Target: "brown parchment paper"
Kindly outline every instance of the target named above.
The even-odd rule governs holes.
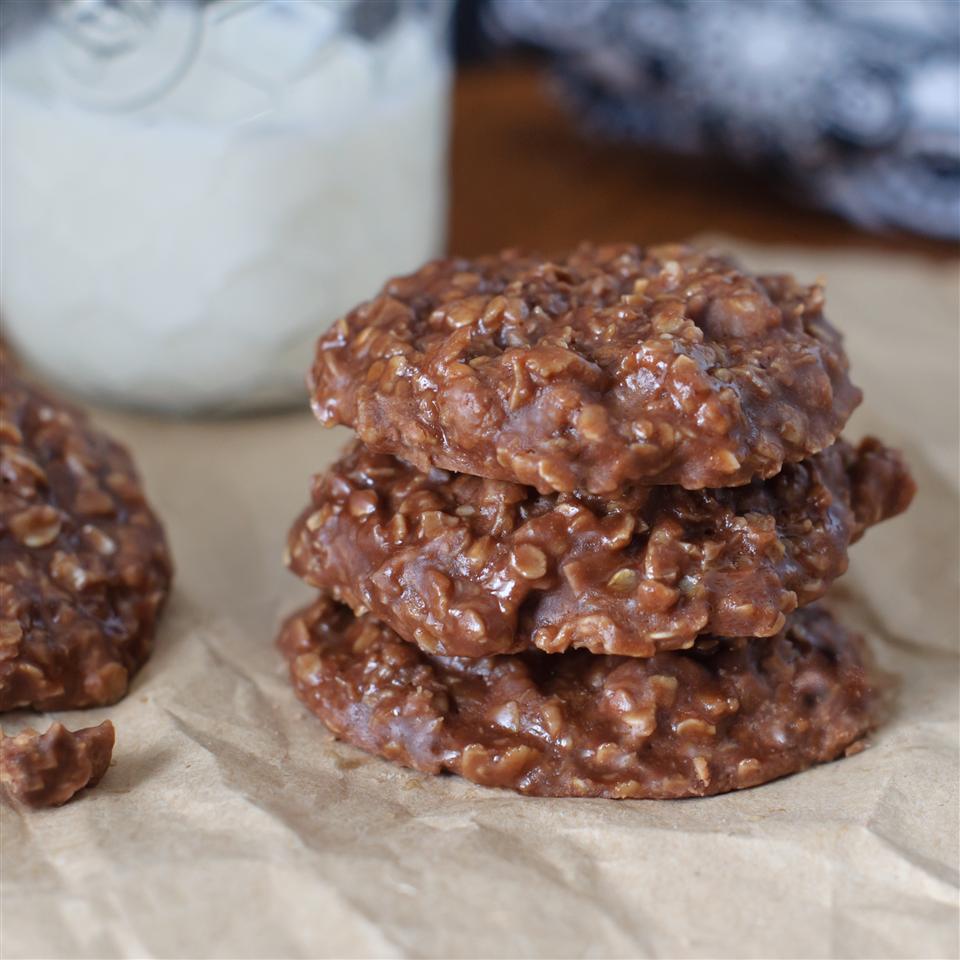
[[[872,532],[852,552],[851,571],[831,593],[835,609],[872,637],[882,664],[903,678],[897,713],[863,754],[754,790],[707,800],[662,802],[531,799],[408,772],[334,742],[294,698],[272,641],[279,619],[310,596],[280,565],[286,527],[305,500],[309,475],[327,462],[347,437],[320,429],[307,413],[221,422],[171,422],[103,412],[98,419],[134,450],[153,501],[166,520],[177,564],[176,589],[153,656],[124,702],[109,709],[60,714],[71,727],[113,718],[119,734],[113,765],[99,786],[59,810],[28,813],[5,807],[0,815],[3,957],[955,957],[958,949],[958,278],[956,268],[902,257],[748,247],[741,250],[750,266],[827,277],[830,314],[844,330],[866,401],[847,434],[871,431],[906,449],[921,489],[911,513]],[[15,713],[2,719],[9,730],[50,720]]]

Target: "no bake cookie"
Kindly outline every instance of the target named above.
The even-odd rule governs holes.
[[[0,711],[24,707],[42,710],[77,708],[112,703],[125,694],[130,678],[150,654],[156,621],[170,588],[171,563],[162,527],[146,501],[131,458],[122,447],[91,426],[85,415],[24,381],[8,362],[0,362],[0,687]]]
[[[645,487],[606,501],[568,494],[540,495],[531,487],[434,470],[426,474],[390,455],[373,453],[356,442],[328,471],[315,478],[311,503],[290,531],[288,563],[297,575],[361,612],[368,611],[402,636],[432,654],[478,656],[516,652],[533,645],[551,653],[578,646],[596,653],[642,656],[691,646],[697,635],[768,636],[782,629],[785,613],[820,597],[847,566],[847,548],[867,527],[907,508],[914,486],[900,455],[869,438],[856,448],[842,441],[770,479],[735,488],[689,491],[679,487]]]
[[[596,656],[582,650],[552,655],[539,652],[475,659],[430,657],[368,616],[357,618],[345,607],[323,598],[286,621],[278,639],[298,695],[336,736],[367,751],[427,773],[454,772],[485,786],[507,787],[533,795],[670,798],[708,795],[759,784],[860,749],[863,736],[875,725],[884,696],[872,676],[864,644],[815,605],[794,613],[774,639],[718,642],[706,638],[684,653],[662,653],[648,659]]]
[[[616,495],[627,483],[676,484],[692,489],[738,485],[777,474],[784,463],[802,460],[832,444],[862,395],[851,383],[840,336],[824,317],[822,288],[800,284],[788,276],[751,276],[728,258],[685,246],[583,245],[567,256],[552,260],[515,251],[471,260],[450,259],[431,262],[412,275],[389,281],[379,295],[342,318],[319,340],[310,380],[314,412],[325,425],[348,424],[373,450],[396,454],[424,470],[434,467],[556,491]]]

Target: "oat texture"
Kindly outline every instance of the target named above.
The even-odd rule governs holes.
[[[615,495],[628,483],[678,484],[691,489],[732,486],[775,475],[784,463],[802,460],[832,444],[861,396],[850,380],[840,337],[824,317],[824,291],[786,276],[751,276],[728,258],[684,246],[583,246],[556,260],[514,251],[472,260],[452,259],[431,262],[412,275],[388,281],[381,293],[340,320],[319,340],[310,380],[314,411],[322,423],[351,425],[372,450],[396,454],[424,470],[434,467],[535,486],[538,490]]]

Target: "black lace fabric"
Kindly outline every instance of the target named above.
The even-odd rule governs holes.
[[[518,41],[543,49],[553,61],[563,94],[589,131],[612,138],[654,144],[686,154],[722,154],[785,175],[817,202],[870,229],[900,228],[945,238],[960,237],[960,7],[955,0],[589,0],[577,4],[550,0],[490,0],[482,18],[491,34],[503,42]]]

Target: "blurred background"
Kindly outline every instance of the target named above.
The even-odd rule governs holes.
[[[303,403],[303,374],[316,333],[379,287],[383,280],[444,252],[471,255],[516,245],[557,252],[585,239],[650,242],[721,233],[751,241],[918,252],[937,259],[956,258],[960,224],[960,3],[953,0],[427,0],[7,0],[0,7],[0,185],[2,189],[0,293],[5,335],[43,373],[79,393],[120,404],[176,413],[229,413]]]
[[[542,131],[557,104],[587,143],[608,145],[595,154],[598,176],[632,164],[634,182],[665,205],[676,203],[684,229],[688,212],[682,194],[714,198],[715,208],[698,204],[694,216],[704,219],[730,216],[729,208],[744,207],[744,214],[780,211],[781,219],[791,219],[801,205],[831,210],[857,226],[880,231],[903,231],[956,241],[960,230],[960,6],[952,0],[588,0],[463,0],[459,7],[458,45],[461,62],[475,66],[462,74],[464,96],[472,96],[475,85],[497,85],[506,101],[508,85],[524,104],[534,130]],[[481,67],[513,58],[511,79]],[[560,118],[548,128],[561,137],[571,130]],[[538,83],[536,65],[548,68],[549,84]],[[817,221],[800,216],[800,233]],[[552,96],[534,106],[547,85]],[[752,176],[736,176],[734,166]]]

